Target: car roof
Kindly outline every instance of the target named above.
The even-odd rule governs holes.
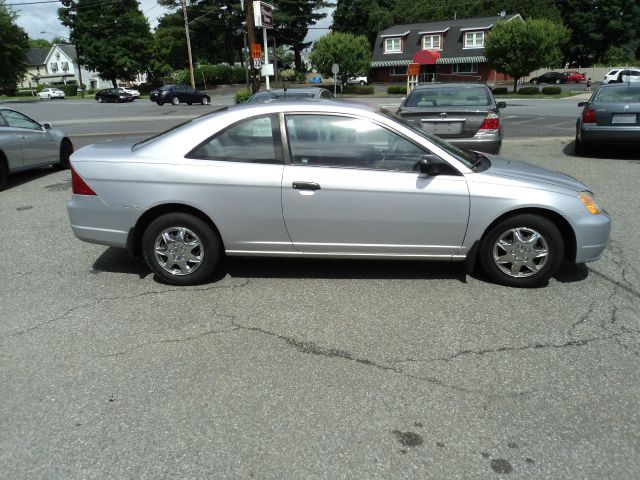
[[[417,85],[413,90],[420,90],[433,89],[445,87],[452,87],[462,89],[479,88],[483,87],[489,89],[486,85],[482,83],[447,83],[431,82],[429,83],[422,83]]]

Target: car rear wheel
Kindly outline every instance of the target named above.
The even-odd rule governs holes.
[[[61,144],[60,149],[60,161],[56,164],[54,164],[54,168],[58,170],[70,169],[70,157],[73,152],[73,146],[68,140],[64,140]]]
[[[142,240],[142,249],[145,260],[154,273],[163,281],[169,284],[183,286],[200,284],[208,280],[220,262],[223,252],[221,243],[216,233],[207,223],[195,216],[184,213],[169,213],[161,216],[152,221],[145,231]]]
[[[576,134],[576,136],[574,144],[574,153],[579,156],[582,156],[587,155],[588,151],[588,146],[579,138],[579,134]]]
[[[556,79],[555,82],[556,84],[560,84],[561,82],[561,80],[560,79]]]
[[[366,82],[362,80],[359,82],[360,87],[361,86],[365,86],[366,84]]]
[[[521,214],[502,220],[487,233],[480,246],[480,262],[484,271],[494,282],[515,287],[532,287],[544,285],[558,270],[562,262],[564,254],[564,243],[561,235],[555,224],[548,219],[538,215],[528,214]]]
[[[174,105],[178,105],[180,102],[178,97],[173,97],[171,103]]]
[[[209,99],[207,97],[203,97],[201,100],[201,105],[207,105],[209,103]]]
[[[99,103],[103,103],[103,98],[101,97],[99,97],[98,100]]]
[[[165,103],[163,101],[159,99],[156,103],[160,106],[161,106]]]

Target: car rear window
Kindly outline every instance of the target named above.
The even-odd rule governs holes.
[[[628,102],[640,102],[640,87],[628,87],[624,88],[601,88],[595,96],[592,103],[605,103]]]
[[[432,88],[421,90],[414,90],[408,98],[405,104],[406,107],[421,107],[462,106],[488,106],[492,104],[491,98],[487,89],[483,88],[450,88],[444,87],[442,88]]]

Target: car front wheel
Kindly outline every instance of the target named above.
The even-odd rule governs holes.
[[[554,223],[545,217],[531,214],[521,214],[502,220],[488,232],[481,243],[480,252],[480,262],[485,272],[494,282],[515,287],[533,287],[545,285],[551,276],[555,274],[561,265],[564,255],[564,244],[562,236]]]
[[[157,276],[163,281],[169,284],[183,286],[200,284],[210,279],[214,271],[219,264],[223,254],[222,245],[217,235],[209,225],[198,217],[184,213],[170,213],[161,216],[152,221],[145,231],[142,240],[142,250],[145,261]]]
[[[201,100],[201,105],[207,105],[209,103],[209,99],[207,97],[203,97]]]
[[[174,105],[178,105],[180,102],[178,97],[173,97],[171,103]]]

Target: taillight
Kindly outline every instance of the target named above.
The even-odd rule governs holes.
[[[589,108],[582,111],[582,122],[585,123],[595,123],[596,121],[596,113],[594,109]]]
[[[479,133],[495,133],[499,130],[500,126],[500,118],[496,113],[490,112],[481,125],[479,130],[484,131]]]
[[[90,195],[95,196],[96,194],[77,173],[73,168],[71,168],[72,182],[72,190],[73,194],[82,195]]]

